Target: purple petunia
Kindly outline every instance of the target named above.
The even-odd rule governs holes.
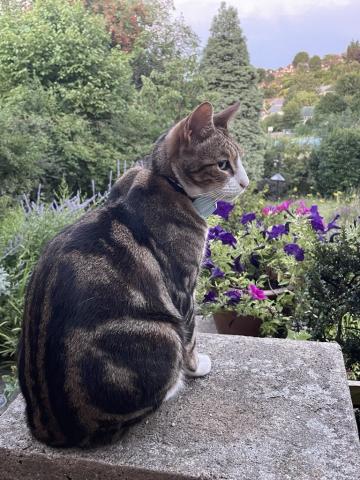
[[[255,300],[264,300],[268,298],[263,290],[258,288],[255,284],[249,284],[248,289],[250,296]]]
[[[202,263],[202,268],[208,269],[210,270],[214,268],[215,266],[211,259],[210,258],[206,258]]]
[[[209,243],[206,243],[204,255],[206,259],[207,258],[211,257],[211,251]]]
[[[232,210],[233,210],[234,206],[234,205],[228,202],[219,200],[221,201],[219,201],[217,202],[216,207],[214,214],[218,215],[223,218],[223,219],[228,220],[229,215]]]
[[[225,295],[230,298],[229,299],[228,304],[236,304],[240,302],[242,294],[241,293],[239,290],[229,290],[223,293]]]
[[[254,212],[251,212],[243,214],[240,220],[241,224],[245,225],[250,222],[254,221],[256,218],[256,214]]]
[[[210,240],[217,239],[220,233],[221,233],[225,232],[223,228],[221,226],[217,225],[218,226],[212,227],[210,228],[208,232],[208,240]]]
[[[224,231],[218,235],[218,239],[225,245],[231,245],[234,249],[237,242],[237,241],[233,234],[229,233],[231,232],[226,232]]]
[[[337,221],[340,216],[338,213],[334,218],[327,226],[326,231],[328,232],[330,230],[335,229],[339,229],[341,228],[337,225],[336,224]]]
[[[215,267],[213,271],[212,270],[212,274],[211,277],[214,278],[223,278],[225,274],[219,267]]]
[[[271,240],[279,237],[289,232],[289,224],[287,223],[285,224],[274,225],[271,229],[271,230],[266,232],[268,236],[268,239]]]
[[[203,299],[203,303],[212,303],[216,302],[217,297],[217,293],[215,291],[211,290],[205,294]]]
[[[294,256],[297,261],[303,261],[304,259],[304,251],[300,246],[295,243],[289,243],[284,246],[284,251],[289,255],[290,255]]]
[[[317,205],[312,205],[310,209],[310,219],[312,227],[316,232],[324,232],[325,230],[325,225],[323,219],[323,217],[319,214],[318,207]]]
[[[255,268],[259,268],[260,266],[260,255],[259,255],[255,253],[251,253],[250,258],[250,262]]]
[[[234,248],[237,242],[236,238],[230,232],[226,232],[221,226],[217,225],[217,226],[210,228],[208,232],[208,240],[219,240],[225,245],[230,245]]]
[[[239,256],[235,258],[231,268],[234,272],[241,273],[245,271],[245,267],[241,264],[240,260],[240,256]]]

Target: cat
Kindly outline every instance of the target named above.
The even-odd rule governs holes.
[[[163,401],[169,400],[182,388],[184,376],[200,377],[210,373],[211,361],[207,355],[197,353],[194,317],[194,293],[205,246],[207,224],[194,200],[201,199],[214,205],[214,197],[230,199],[227,186],[231,184],[231,198],[242,192],[250,183],[240,160],[239,147],[229,135],[227,125],[239,108],[238,102],[214,116],[212,104],[204,102],[159,139],[145,165],[132,168],[115,183],[104,206],[91,211],[53,238],[45,248],[31,276],[27,289],[18,359],[19,382],[25,399],[28,426],[36,439],[54,447],[88,447],[113,440],[130,425],[157,409]]]

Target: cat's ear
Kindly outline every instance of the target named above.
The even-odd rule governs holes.
[[[189,143],[191,140],[191,138],[195,137],[199,138],[204,137],[211,131],[214,129],[213,116],[213,108],[210,102],[203,102],[188,116],[184,124],[184,128],[183,133],[184,137]]]
[[[229,121],[231,121],[235,116],[240,106],[240,102],[238,101],[232,105],[228,107],[224,110],[218,113],[213,116],[213,121],[216,127],[218,127],[227,128]]]

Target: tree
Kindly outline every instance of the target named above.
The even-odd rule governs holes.
[[[347,60],[351,61],[355,61],[360,63],[360,42],[358,41],[351,41],[351,42],[347,48],[346,56]]]
[[[125,156],[127,152],[122,139],[128,117],[128,105],[136,92],[131,84],[131,71],[125,54],[117,49],[109,49],[110,38],[100,17],[85,11],[83,5],[78,2],[70,3],[59,0],[38,0],[31,10],[24,12],[9,12],[0,16],[0,107],[3,111],[2,128],[6,134],[2,140],[1,162],[2,166],[1,189],[17,193],[36,187],[39,180],[46,183],[50,188],[55,188],[65,173],[69,186],[74,190],[81,188],[87,191],[93,178],[101,188],[105,186],[110,169],[115,169],[116,160]],[[34,127],[34,141],[29,137],[27,124]],[[27,148],[29,152],[28,165],[24,169]],[[27,182],[22,181],[24,173],[30,171]]]
[[[309,68],[312,70],[317,70],[321,69],[322,64],[321,63],[321,59],[318,55],[314,55],[316,56],[311,57],[309,61]]]
[[[360,186],[360,128],[344,128],[335,130],[329,134],[329,136],[323,140],[319,148],[314,151],[312,162],[315,178],[318,190],[321,194],[330,195],[336,191],[348,191],[353,188],[357,190]]]
[[[360,90],[360,72],[352,72],[347,74],[346,74],[339,78],[335,85],[335,89],[338,94],[342,96],[352,96],[358,94]]]
[[[316,106],[315,113],[317,115],[325,115],[333,113],[337,114],[345,111],[348,105],[347,104],[343,97],[338,94],[334,93],[329,93],[326,95],[322,96],[320,100]]]
[[[258,81],[256,69],[250,65],[246,42],[241,29],[237,11],[234,7],[228,7],[222,1],[218,14],[214,17],[211,28],[211,34],[204,50],[201,69],[207,83],[207,87],[216,109],[221,109],[239,100],[241,105],[239,113],[232,125],[232,130],[237,140],[245,151],[244,163],[249,172],[250,178],[257,179],[261,177],[263,166],[263,139],[259,124],[259,115],[262,103],[261,95],[257,85]]]
[[[120,47],[123,51],[130,52],[132,51],[137,40],[143,31],[154,23],[157,17],[158,10],[164,6],[164,2],[160,0],[83,0],[85,6],[92,11],[103,16],[105,20],[107,28],[111,36],[111,45]]]
[[[310,58],[308,53],[304,51],[300,51],[302,52],[298,52],[295,56],[292,63],[295,68],[299,66],[301,64],[308,64],[309,62],[309,58]]]

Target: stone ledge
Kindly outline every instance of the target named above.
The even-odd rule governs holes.
[[[90,451],[49,449],[32,439],[24,423],[23,402],[20,395],[0,419],[0,480],[183,480],[187,479],[218,480],[357,480],[360,476],[360,449],[341,352],[336,344],[330,344],[216,335],[199,335],[199,350],[209,352],[213,361],[213,369],[209,377],[190,381],[182,393],[173,401],[163,405],[160,410],[130,431],[120,443]]]

